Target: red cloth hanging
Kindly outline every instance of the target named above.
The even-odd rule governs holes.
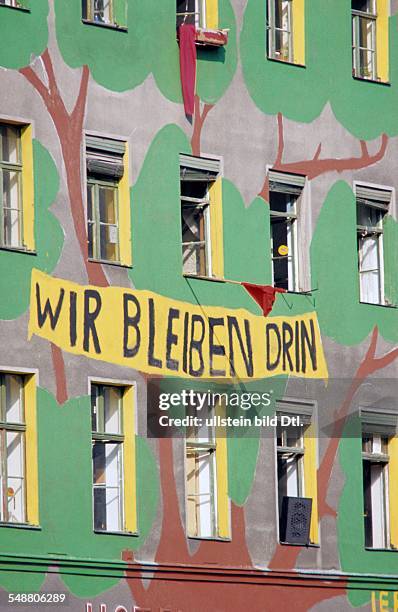
[[[194,102],[196,75],[196,57],[195,34],[195,26],[191,24],[182,24],[179,29],[180,72],[182,91],[185,114],[193,116],[194,112]]]
[[[266,316],[270,313],[273,307],[277,293],[284,293],[287,291],[284,289],[266,285],[259,285],[248,283],[241,283],[251,296],[257,303],[263,311],[263,315]]]

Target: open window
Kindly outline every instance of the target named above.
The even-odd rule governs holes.
[[[357,241],[360,301],[372,304],[385,304],[384,285],[384,265],[383,242],[383,220],[388,212],[392,194],[390,190],[379,189],[360,185],[356,185],[357,219]]]
[[[134,409],[132,388],[113,385],[92,384],[91,389],[93,490],[93,500],[94,530],[106,532],[136,532],[135,479],[135,464]]]
[[[397,424],[397,414],[386,414],[369,410],[361,410],[362,434],[363,495],[365,547],[370,548],[383,549],[396,548],[398,544],[398,507],[396,494],[398,489],[396,484],[398,465]]]
[[[287,543],[318,543],[317,479],[317,461],[315,431],[313,423],[313,406],[309,404],[299,403],[284,400],[277,403],[277,410],[278,424],[276,434],[277,468],[279,531],[280,541]],[[292,534],[289,525],[291,517],[298,510],[302,517],[301,528]],[[300,420],[300,426],[290,424],[293,417]]]
[[[87,184],[87,217],[88,255],[90,259],[107,263],[116,263],[127,266],[131,265],[131,238],[130,203],[128,177],[128,160],[127,143],[113,139],[90,136],[86,136]]]
[[[305,37],[304,28],[305,24],[304,13],[305,8],[304,4],[304,0],[267,0],[267,56],[272,59],[297,64],[304,65],[305,61]]]
[[[223,278],[223,244],[222,221],[222,204],[220,166],[219,160],[184,155],[180,155],[181,226],[182,230],[182,247],[183,273],[188,275]]]
[[[201,427],[193,427],[187,432],[185,465],[186,469],[186,497],[187,533],[189,537],[206,538],[226,538],[230,536],[228,491],[227,476],[227,448],[226,433],[224,428],[205,424]],[[209,410],[206,418],[211,418],[217,411]],[[218,408],[219,415],[223,408]]]
[[[118,27],[126,27],[127,23],[127,0],[82,0],[82,14],[84,20],[95,23],[99,25],[108,25]]]
[[[184,24],[189,24],[195,26],[195,42],[200,45],[219,47],[228,43],[228,29],[219,29],[218,18],[218,0],[176,0],[176,20],[177,30]]]
[[[373,80],[388,81],[389,60],[388,57],[388,4],[387,0],[352,0],[351,4],[352,14],[352,40],[353,62],[353,75],[359,78]]]
[[[271,250],[273,286],[290,291],[299,291],[299,268],[298,245],[298,204],[305,182],[304,176],[281,173],[274,171],[269,171],[269,180],[270,215],[271,223]]]

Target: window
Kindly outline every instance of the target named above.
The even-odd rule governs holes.
[[[0,521],[6,523],[25,524],[23,523],[38,524],[37,451],[36,428],[36,409],[34,376],[26,376],[10,373],[0,373],[0,494],[1,498],[0,511]]]
[[[360,301],[373,304],[385,304],[384,287],[384,267],[383,244],[383,220],[388,210],[391,199],[391,191],[356,185],[357,214],[357,242],[360,296]]]
[[[188,433],[186,441],[186,494],[187,532],[189,537],[208,538],[228,538],[230,533],[227,481],[227,451],[225,433],[221,428],[208,425],[204,425],[199,428],[194,428]]]
[[[196,28],[206,28],[206,2],[211,2],[215,0],[177,0],[177,28],[181,25],[186,23],[195,25]]]
[[[278,496],[279,530],[281,541],[285,532],[284,518],[282,510],[285,497],[300,498],[308,498],[312,500],[312,508],[310,528],[310,540],[313,544],[318,542],[317,482],[317,461],[315,432],[312,420],[313,406],[308,404],[293,404],[288,400],[278,402],[277,407],[278,425],[276,431],[277,470]],[[302,426],[285,425],[284,418],[298,417]]]
[[[1,488],[1,508],[0,513],[1,521],[13,523],[26,523],[25,455],[25,437],[26,427],[24,413],[24,404],[23,381],[21,376],[6,374],[0,374],[1,389],[0,410],[0,432],[1,464],[0,468]]]
[[[268,56],[274,59],[285,61],[293,62],[292,20],[292,0],[269,0],[268,5]]]
[[[376,7],[376,0],[352,0],[353,56],[353,65],[354,75],[358,77],[376,80],[376,22],[377,18]]]
[[[181,224],[182,228],[182,248],[183,272],[189,275],[209,277],[223,277],[223,251],[222,210],[220,164],[218,160],[180,155]]]
[[[362,434],[363,497],[365,547],[370,548],[378,548],[385,549],[398,547],[398,520],[397,487],[396,481],[398,473],[397,414],[385,414],[367,409],[361,409]]]
[[[126,265],[131,265],[130,204],[128,178],[127,149],[126,143],[110,139],[87,136],[86,141],[87,173],[87,211],[88,255],[90,259]]]
[[[0,194],[1,200],[1,214],[2,218],[1,229],[1,242],[2,246],[17,248],[23,247],[23,239],[22,228],[23,224],[22,201],[22,167],[21,144],[21,129],[15,126],[0,124],[0,175],[2,187]]]
[[[127,22],[126,17],[126,0],[83,0],[82,8],[83,10],[83,19],[99,24],[102,24],[125,27]]]
[[[134,402],[131,388],[99,384],[92,384],[91,391],[92,439],[93,487],[94,530],[116,532],[129,531],[136,532],[135,473]]]
[[[388,548],[388,543],[389,524],[387,490],[388,492],[388,464],[389,460],[388,451],[388,438],[384,436],[368,434],[363,436],[362,441],[364,509],[365,533],[365,546],[376,548]]]
[[[305,36],[304,29],[305,25],[304,10],[304,4],[305,0],[267,0],[267,56],[272,59],[304,65],[305,61]]]
[[[389,73],[389,42],[388,35],[389,5],[388,0],[352,0],[352,39],[353,61],[353,76],[365,79],[376,80],[387,82]]]
[[[288,175],[271,171],[269,173],[270,188],[271,249],[273,286],[291,291],[299,291],[299,283],[297,213],[298,201],[304,185],[305,178],[297,175]]]

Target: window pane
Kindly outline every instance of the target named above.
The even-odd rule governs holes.
[[[123,527],[122,510],[122,444],[95,442],[93,446],[94,510],[94,525],[95,529],[114,531],[121,531]]]
[[[215,535],[216,500],[215,491],[215,452],[193,451],[189,449],[187,451],[187,491],[188,513],[188,527],[194,530],[189,535],[196,535],[200,537],[211,537]],[[189,523],[189,520],[193,521],[193,525]]]
[[[195,24],[195,16],[194,14],[196,10],[196,4],[195,0],[177,0],[176,6],[177,12],[177,28],[183,23],[191,24]],[[179,15],[179,13],[192,13],[185,16],[183,15]]]
[[[105,23],[111,23],[111,0],[94,0],[94,21]]]
[[[374,0],[352,0],[352,10],[353,10],[370,13],[373,14],[375,13],[375,4]]]
[[[20,132],[19,128],[11,127],[13,126],[0,125],[1,150],[0,148],[1,161],[12,163],[20,163],[20,157],[19,142]]]
[[[295,214],[297,197],[296,195],[275,191],[270,191],[270,209],[273,211],[288,214]]]
[[[95,257],[95,230],[94,207],[94,199],[95,195],[94,186],[89,184],[87,187],[87,210],[88,232],[88,256],[91,258]]]
[[[206,256],[206,248],[204,244],[193,244],[189,245],[183,245],[182,251],[183,255],[183,272],[187,274],[191,274],[205,276],[207,275]]]
[[[378,304],[381,299],[381,283],[379,257],[379,238],[376,236],[365,236],[358,239],[359,257],[360,285],[360,295],[361,301]]]
[[[283,218],[271,218],[271,232],[272,248],[273,270],[273,278],[274,286],[288,290],[294,290],[294,222]]]
[[[23,408],[23,381],[21,376],[9,374],[4,375],[5,393],[6,415],[6,422],[11,423],[23,423],[24,419]]]
[[[104,429],[106,433],[120,434],[122,433],[121,420],[121,405],[122,391],[120,388],[111,386],[104,386]]]
[[[17,247],[21,246],[21,224],[22,218],[20,202],[20,172],[9,171],[3,169],[2,175],[3,177],[3,183],[2,187],[3,193],[3,227],[4,245],[9,246]]]
[[[99,186],[99,210],[100,232],[100,258],[111,261],[116,261],[118,258],[118,239],[117,216],[116,205],[117,207],[117,189]]]
[[[23,440],[24,434],[21,432],[6,432],[7,460],[7,482],[6,489],[7,503],[8,521],[13,522],[24,522],[25,518],[24,505],[24,457]]]
[[[369,206],[359,203],[357,206],[357,221],[358,225],[369,227],[380,227],[381,222],[383,217],[383,212],[371,206]]]

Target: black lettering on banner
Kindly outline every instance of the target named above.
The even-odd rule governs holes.
[[[155,313],[154,302],[153,298],[148,298],[149,314],[149,331],[148,354],[148,364],[154,367],[162,368],[162,362],[160,359],[156,358],[154,354],[155,334],[156,327],[155,322]]]
[[[273,371],[278,367],[280,359],[281,353],[281,339],[279,330],[277,324],[273,323],[268,323],[266,326],[266,367],[268,371]],[[273,330],[278,343],[278,347],[276,359],[271,363],[271,340],[270,335]]]
[[[296,321],[295,324],[295,368],[296,372],[300,372],[300,344],[299,337],[300,339],[299,332],[299,321]]]
[[[188,333],[189,313],[185,311],[184,318],[184,322],[183,343],[183,365],[182,367],[184,372],[187,373],[188,371]]]
[[[305,321],[301,321],[301,342],[302,364],[302,373],[306,373],[307,359],[306,350],[306,346],[311,360],[313,372],[317,370],[317,354],[315,332],[314,323],[312,319],[309,321],[311,333],[311,340],[309,336]]]
[[[83,347],[86,352],[89,352],[90,348],[90,335],[91,333],[95,351],[97,354],[101,353],[101,349],[95,324],[95,321],[100,312],[102,303],[101,297],[99,292],[93,289],[86,289],[84,292],[84,332]],[[90,311],[90,300],[95,300],[95,307],[94,311]]]
[[[284,321],[282,324],[282,351],[283,355],[282,360],[282,367],[285,372],[286,370],[286,361],[288,361],[288,366],[290,371],[293,371],[293,363],[290,354],[290,350],[292,346],[293,342],[293,330],[290,324]]]
[[[173,320],[179,319],[180,315],[180,311],[174,308],[170,308],[168,316],[167,334],[166,341],[166,362],[167,368],[174,371],[178,371],[179,366],[179,362],[171,357],[171,351],[173,346],[177,345],[178,340],[178,336],[173,333]]]
[[[42,328],[48,316],[49,317],[51,329],[54,330],[58,322],[63,302],[65,291],[62,287],[60,290],[60,292],[57,305],[54,312],[51,304],[49,299],[46,300],[43,312],[41,306],[40,288],[39,283],[36,283],[36,290],[37,312],[37,316],[38,324],[39,328]]]
[[[73,291],[70,291],[70,298],[69,327],[70,343],[71,347],[76,346],[77,336],[77,293]]]
[[[234,331],[238,340],[239,346],[246,368],[247,376],[252,377],[253,375],[253,354],[251,337],[250,324],[248,320],[244,318],[245,333],[246,347],[244,344],[240,328],[236,317],[232,316],[227,317],[229,344],[230,376],[236,376],[235,363],[234,343],[233,338],[233,333]]]
[[[141,340],[141,333],[139,328],[139,324],[141,316],[141,308],[138,300],[133,294],[123,293],[123,316],[124,320],[123,337],[123,353],[124,357],[129,358],[136,356],[140,348]],[[134,328],[136,335],[136,341],[133,347],[129,347],[129,328]],[[134,304],[136,311],[134,315],[129,314],[129,304]]]
[[[205,335],[205,325],[202,316],[197,314],[193,314],[191,318],[191,333],[189,355],[189,374],[193,376],[198,377],[202,376],[204,371],[204,363],[202,349],[203,342]],[[197,352],[199,357],[200,365],[199,369],[195,370],[192,365],[192,354],[194,349]],[[201,334],[199,339],[195,339],[195,324],[200,322],[201,326]]]
[[[214,340],[215,335],[214,328],[224,326],[224,318],[221,317],[217,318],[209,317],[209,358],[210,366],[209,370],[211,376],[225,376],[226,374],[225,370],[218,370],[213,368],[213,357],[218,355],[219,356],[225,356],[225,348],[223,345],[215,343]]]

